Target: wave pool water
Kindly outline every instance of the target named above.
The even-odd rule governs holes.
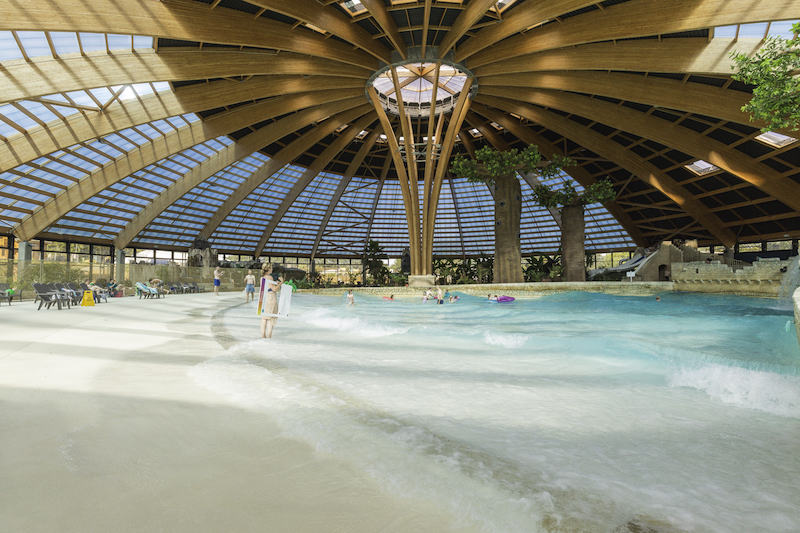
[[[427,499],[450,511],[460,524],[491,532],[542,531],[607,531],[636,522],[658,531],[798,531],[800,525],[800,355],[790,308],[776,301],[724,296],[665,294],[661,299],[566,292],[511,304],[498,304],[465,295],[455,304],[435,305],[412,300],[389,302],[361,295],[351,308],[341,298],[295,294],[292,317],[279,321],[273,340],[254,340],[259,325],[252,304],[232,308],[225,314],[225,326],[237,342],[231,349],[191,369],[193,379],[249,408],[270,412],[289,436],[311,442],[318,450],[350,462],[374,477],[389,493]]]

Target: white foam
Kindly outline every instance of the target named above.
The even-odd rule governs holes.
[[[319,328],[336,330],[360,337],[365,338],[375,338],[407,333],[410,328],[396,327],[380,324],[371,323],[360,318],[337,315],[329,309],[316,309],[302,315],[301,319],[305,322]]]
[[[510,349],[518,348],[524,345],[530,337],[528,335],[520,334],[499,333],[494,331],[487,331],[483,337],[484,342],[489,345],[495,346],[499,346]]]
[[[725,403],[758,410],[785,417],[800,418],[800,377],[779,375],[774,373],[750,370],[738,367],[732,367],[721,365],[710,365],[699,368],[691,369],[682,369],[672,376],[669,383],[674,387],[689,387],[704,391],[710,396]]]

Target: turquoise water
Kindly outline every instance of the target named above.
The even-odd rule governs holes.
[[[800,352],[789,306],[773,300],[667,293],[661,299],[567,292],[503,305],[464,295],[458,303],[441,305],[412,300],[391,302],[359,295],[353,308],[338,298],[296,294],[290,318],[279,321],[273,340],[256,340],[258,321],[251,303],[230,309],[224,323],[238,344],[191,370],[196,381],[250,408],[272,413],[286,433],[370,473],[390,494],[436,502],[464,523],[485,531],[610,531],[635,519],[666,531],[799,531],[800,523]]]

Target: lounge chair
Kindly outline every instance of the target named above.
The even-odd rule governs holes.
[[[198,285],[196,282],[193,282],[189,285],[191,285],[195,293],[204,292],[205,292],[203,288],[199,286]]]
[[[154,298],[152,297],[159,298],[160,294],[157,289],[150,287],[141,282],[136,282],[135,287],[140,299],[144,297],[145,299]]]
[[[52,290],[48,289],[46,285],[37,283],[33,283],[33,287],[35,296],[34,303],[39,302],[38,311],[44,306],[48,309],[55,303],[60,310],[62,307],[62,301],[57,292]]]
[[[63,291],[54,283],[49,283],[45,284],[42,284],[45,289],[55,294],[63,306],[64,304],[69,309],[72,305],[72,299],[71,295]]]
[[[80,305],[82,298],[82,292],[74,289],[67,284],[59,283],[53,284],[62,294],[66,295],[69,299],[71,305]]]
[[[102,302],[107,302],[108,296],[108,291],[102,288],[98,291],[95,291],[98,297],[94,299],[98,303]],[[86,283],[81,283],[80,286],[84,291],[88,290],[93,292],[93,298],[95,293]]]
[[[21,301],[21,291],[17,292],[16,289],[14,294],[9,294],[10,286],[6,283],[2,283],[0,286],[0,301],[7,301],[10,306],[15,296],[19,301]]]

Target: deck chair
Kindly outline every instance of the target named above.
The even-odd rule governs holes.
[[[59,298],[57,293],[47,289],[44,284],[32,283],[35,296],[34,303],[39,302],[38,311],[44,306],[48,309],[53,305],[57,305],[58,309],[62,309],[61,299]]]
[[[136,282],[135,286],[137,293],[141,299],[142,298],[149,299],[154,297],[159,299],[160,295],[157,289],[148,286],[141,282]]]
[[[199,286],[198,285],[196,282],[192,282],[191,285],[195,293],[204,292],[205,292],[203,288]]]
[[[46,284],[42,284],[44,288],[54,294],[64,307],[64,304],[68,309],[72,307],[72,302],[71,295],[64,292],[59,289],[55,283],[48,283]]]
[[[60,283],[56,283],[55,286],[58,290],[69,298],[71,305],[80,305],[82,297],[82,293],[71,288],[68,284]]]
[[[16,296],[19,301],[21,301],[21,290],[18,294],[15,290],[15,294],[7,294],[11,287],[6,283],[2,283],[0,286],[0,301],[7,301],[10,307],[12,300]]]
[[[94,300],[98,303],[102,302],[107,302],[108,296],[108,290],[102,289],[96,293],[99,296]],[[90,292],[92,289],[85,283],[81,283],[80,286],[83,291],[89,290]],[[93,295],[93,297],[95,293],[93,290]]]

